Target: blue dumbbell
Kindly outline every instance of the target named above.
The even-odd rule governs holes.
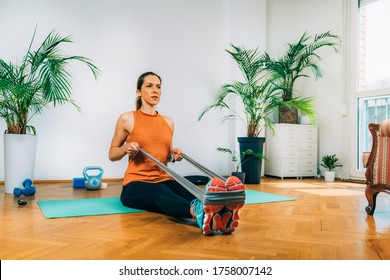
[[[30,190],[28,191],[32,193],[30,194],[28,195],[32,195],[35,194],[36,190],[36,189],[32,184],[32,180],[30,179],[25,179],[23,183],[23,185],[25,188],[25,190]]]
[[[36,191],[36,189],[33,185],[32,187],[32,183],[31,179],[25,179],[23,183],[24,188],[15,188],[13,192],[14,194],[14,196],[19,197],[20,195],[29,196],[34,195]]]

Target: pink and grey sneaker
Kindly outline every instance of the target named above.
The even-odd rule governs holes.
[[[227,205],[223,204],[217,205],[205,205],[198,199],[194,199],[191,204],[191,212],[201,230],[202,230],[203,234],[209,236],[219,232],[225,234],[229,234],[235,231],[238,226],[239,217],[238,212],[243,205],[244,204],[231,204]],[[214,178],[209,181],[204,190],[206,192],[218,192],[237,191],[246,189],[237,177],[232,176],[227,179],[226,184],[220,178]]]
[[[227,219],[227,217],[224,217],[224,205],[222,204],[220,205],[204,205],[204,212],[205,212],[203,224],[202,229],[204,235],[212,235],[215,233],[224,229],[224,219]],[[206,193],[211,192],[227,192],[225,184],[221,179],[217,178],[212,178],[205,187],[204,190]]]
[[[225,228],[222,233],[228,234],[234,232],[237,227],[238,227],[239,221],[239,209],[241,209],[242,208],[244,204],[229,204],[224,206],[227,208],[225,210],[225,214],[223,214],[227,216],[229,214],[231,218],[226,223]],[[237,177],[233,176],[232,176],[227,179],[225,186],[228,192],[231,191],[241,191],[245,190],[245,188],[243,184]]]

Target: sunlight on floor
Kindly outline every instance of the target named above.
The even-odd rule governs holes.
[[[317,195],[326,196],[364,196],[364,191],[351,190],[347,189],[295,189],[296,191],[308,193]]]

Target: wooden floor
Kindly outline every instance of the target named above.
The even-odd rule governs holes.
[[[260,185],[247,185],[245,188],[298,198],[294,201],[262,204],[244,206],[240,213],[240,224],[236,232],[230,235],[206,237],[201,234],[200,229],[192,225],[177,223],[162,215],[149,212],[72,218],[44,219],[36,200],[94,197],[111,197],[120,195],[121,187],[118,182],[108,184],[108,188],[95,191],[87,191],[83,189],[73,189],[70,183],[44,184],[36,184],[37,191],[34,197],[27,197],[28,205],[18,207],[17,200],[13,195],[4,194],[4,185],[0,186],[0,213],[1,217],[0,238],[0,260],[32,260],[62,260],[73,259],[80,260],[133,259],[143,260],[150,259],[222,260],[226,259],[319,260],[371,260],[390,259],[390,195],[379,194],[375,216],[367,216],[364,209],[367,205],[365,197],[363,184],[344,182],[326,183],[322,180],[307,179],[306,180],[263,178]]]

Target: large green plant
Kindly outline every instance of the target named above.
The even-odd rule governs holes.
[[[232,118],[238,118],[245,124],[247,137],[257,137],[264,126],[272,126],[274,124],[270,116],[271,113],[277,111],[280,105],[286,106],[289,108],[298,108],[306,112],[310,118],[314,118],[315,113],[312,109],[313,101],[309,98],[296,97],[285,102],[281,97],[281,92],[276,82],[279,77],[269,75],[266,63],[265,56],[256,49],[247,49],[231,45],[232,50],[225,50],[234,60],[237,64],[243,76],[244,81],[236,81],[222,85],[214,96],[213,102],[202,110],[198,119],[202,119],[205,114],[212,109],[227,109],[229,113],[221,119],[226,120]],[[243,110],[243,115],[240,111],[236,111],[233,106],[229,105],[229,97],[232,95],[238,97],[241,102]]]
[[[72,37],[62,37],[54,31],[50,32],[36,51],[31,50],[35,35],[35,30],[27,52],[20,64],[7,63],[2,59],[0,59],[0,117],[5,120],[7,127],[6,133],[15,134],[22,134],[31,133],[36,134],[36,130],[33,126],[29,125],[29,121],[37,114],[41,112],[48,104],[59,105],[70,103],[79,110],[79,107],[72,98],[71,75],[68,68],[70,62],[75,61],[83,62],[92,72],[96,79],[99,74],[99,69],[94,65],[90,59],[82,56],[71,56],[63,55],[60,51],[60,46],[65,43],[73,43]]]
[[[290,43],[284,55],[283,55],[278,59],[273,59],[269,54],[265,52],[262,58],[270,75],[278,89],[282,91],[282,99],[286,102],[293,100],[299,93],[295,87],[295,82],[300,78],[310,78],[310,72],[312,73],[315,79],[322,78],[322,72],[319,66],[319,61],[322,59],[318,52],[321,48],[329,47],[336,52],[339,50],[337,48],[340,43],[340,39],[337,35],[333,34],[329,31],[323,33],[317,34],[313,37],[305,32],[296,43]],[[288,107],[287,112],[292,111]],[[302,108],[296,107],[303,112]]]

